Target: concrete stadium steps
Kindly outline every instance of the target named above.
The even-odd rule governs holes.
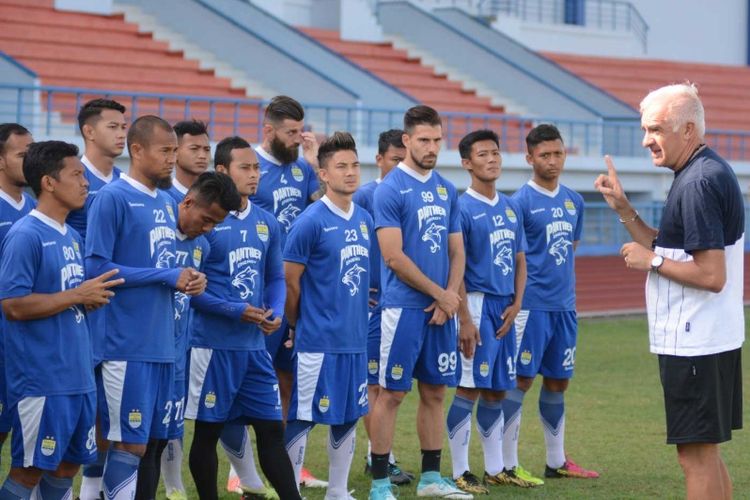
[[[633,271],[626,268],[621,256],[605,256],[603,257],[576,257],[576,283],[577,305],[578,312],[582,315],[593,315],[640,311],[645,312],[645,273]],[[745,253],[745,278],[744,282],[745,300],[750,300],[750,280],[747,275],[750,264],[750,253]]]
[[[706,128],[740,130],[750,130],[750,123],[746,118],[750,110],[750,68],[743,67],[664,61],[580,56],[576,55],[544,52],[544,55],[574,73],[626,102],[637,109],[641,99],[651,90],[667,84],[683,82],[687,80],[697,83],[706,111]]]
[[[492,105],[490,99],[477,96],[476,92],[464,90],[459,82],[452,82],[442,75],[437,74],[433,68],[423,65],[419,59],[410,58],[406,51],[397,49],[390,43],[379,43],[343,41],[338,31],[304,27],[300,27],[299,30],[317,40],[329,48],[412,96],[420,101],[441,111],[451,111],[471,113],[504,113],[504,108]]]
[[[54,0],[0,0],[0,49],[37,73],[42,85],[73,87],[115,91],[245,98],[245,89],[232,88],[229,79],[216,77],[213,71],[202,69],[197,61],[185,59],[181,51],[170,50],[166,43],[155,41],[149,33],[140,33],[137,25],[125,21],[122,14],[107,16],[54,10]],[[211,112],[207,103],[191,103],[189,117],[207,119],[212,112],[217,116],[226,117],[216,130],[217,135],[228,135],[236,131],[232,125],[236,111],[232,105],[217,105]],[[64,122],[74,122],[77,108],[85,99],[53,92],[51,109],[60,115]],[[239,131],[256,138],[258,127],[258,106],[243,106],[240,110]],[[184,100],[162,102],[165,118],[175,121],[186,117],[186,104]],[[137,114],[159,111],[158,100],[138,100]],[[44,106],[49,106],[49,97],[45,92],[41,99]],[[93,92],[90,98],[102,96],[102,92]],[[130,108],[129,99],[123,99]]]

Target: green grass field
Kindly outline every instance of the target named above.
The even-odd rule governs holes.
[[[630,318],[581,320],[580,325],[575,376],[566,397],[566,451],[580,464],[601,472],[601,478],[594,480],[550,480],[543,486],[529,490],[510,487],[498,487],[491,490],[491,497],[576,499],[665,498],[683,498],[684,494],[681,471],[677,463],[674,447],[665,445],[664,412],[656,357],[649,354],[645,318]],[[520,455],[522,466],[540,475],[544,468],[544,443],[537,410],[538,382],[527,396],[521,432]],[[732,441],[722,446],[722,452],[733,479],[736,498],[750,498],[750,431],[736,432]],[[411,394],[400,410],[395,448],[401,466],[406,470],[418,471],[420,462],[415,426],[416,394]],[[367,498],[370,479],[363,474],[364,457],[367,447],[365,430],[360,423],[357,433],[357,448],[349,484],[357,499]],[[326,427],[318,427],[310,435],[305,465],[321,478],[327,477]],[[480,476],[483,469],[481,448],[475,434],[472,440],[471,461],[473,471]],[[197,498],[189,471],[186,464],[183,470],[189,498]],[[450,457],[447,441],[444,446],[443,474],[450,475]],[[302,492],[309,500],[323,498],[325,490],[307,489]],[[746,352],[744,376],[746,402],[750,386],[750,371]],[[414,484],[400,489],[400,498],[415,498],[415,488]],[[221,462],[220,479],[222,491],[228,467],[227,461],[220,452]],[[192,425],[187,424],[186,449],[189,448]],[[8,461],[6,445],[2,464],[7,468]],[[222,498],[239,498],[225,492]],[[164,497],[162,488],[158,497]]]

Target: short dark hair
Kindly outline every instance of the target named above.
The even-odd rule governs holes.
[[[193,119],[178,122],[173,127],[179,142],[185,134],[192,136],[209,135],[207,126],[204,122]]]
[[[463,159],[470,159],[472,147],[474,143],[487,140],[492,140],[499,148],[500,146],[498,135],[494,131],[487,129],[481,129],[472,132],[463,137],[459,143],[458,147],[460,156]]]
[[[417,125],[421,125],[438,126],[442,125],[441,117],[435,109],[425,105],[419,105],[408,109],[404,116],[404,129],[407,134],[411,134]]]
[[[124,113],[126,112],[126,107],[118,102],[113,100],[101,98],[97,98],[86,102],[79,110],[77,119],[78,121],[79,129],[83,134],[83,126],[93,118],[97,118],[101,116],[102,111],[106,109],[110,109]]]
[[[214,157],[214,166],[223,165],[228,169],[232,160],[231,152],[235,149],[244,149],[251,148],[251,145],[244,139],[238,136],[231,136],[221,140],[217,145]]]
[[[3,154],[5,149],[5,145],[12,135],[30,135],[30,131],[23,126],[19,124],[15,123],[2,123],[0,126],[0,154]]]
[[[320,144],[317,157],[318,161],[318,165],[322,168],[327,168],[323,165],[338,151],[352,151],[357,155],[356,142],[350,133],[341,131],[335,132]]]
[[[564,142],[558,128],[551,124],[540,124],[531,130],[528,134],[526,138],[527,149],[530,154],[534,148],[542,142],[559,140],[564,143]]]
[[[32,143],[29,147],[23,161],[23,175],[37,197],[41,194],[41,181],[44,176],[50,176],[59,180],[59,173],[64,167],[64,159],[70,157],[77,157],[79,152],[78,148],[76,145],[60,141],[44,141]]]
[[[139,144],[145,147],[149,147],[151,138],[155,128],[160,128],[167,132],[173,132],[174,130],[170,124],[158,116],[152,115],[145,115],[140,117],[133,122],[128,130],[127,137],[127,142],[128,152],[131,153],[132,144]]]
[[[305,115],[304,110],[300,103],[289,96],[281,95],[271,99],[265,110],[264,120],[276,123],[280,123],[285,119],[289,119],[297,121],[302,121]]]
[[[203,172],[191,186],[187,193],[194,193],[199,202],[208,206],[217,203],[220,207],[228,212],[240,210],[241,206],[241,197],[234,183],[230,177],[224,174],[216,172]]]
[[[386,153],[389,147],[400,148],[405,148],[402,139],[404,131],[400,129],[391,129],[380,133],[378,141],[378,154],[382,155]]]

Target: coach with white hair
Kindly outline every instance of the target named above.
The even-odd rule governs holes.
[[[605,157],[609,174],[597,177],[595,184],[634,240],[620,249],[628,268],[647,272],[646,296],[651,352],[658,354],[665,403],[668,444],[676,444],[679,462],[685,474],[688,499],[729,499],[732,495],[731,481],[717,444],[731,439],[731,431],[742,427],[742,379],[740,354],[744,336],[743,286],[744,204],[737,178],[728,163],[704,143],[705,124],[703,107],[694,84],[677,84],[663,87],[650,93],[640,104],[643,146],[650,150],[654,165],[671,169],[675,173],[658,230],[647,225],[628,201],[611,158]]]

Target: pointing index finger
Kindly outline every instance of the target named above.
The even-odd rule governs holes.
[[[614,163],[610,155],[605,155],[604,159],[607,166],[608,171],[608,175],[614,180],[618,179],[617,178],[617,174]]]

